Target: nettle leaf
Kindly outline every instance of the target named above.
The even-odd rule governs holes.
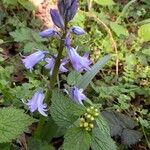
[[[10,107],[11,108],[1,108],[0,111],[0,136],[1,134],[0,139],[0,143],[9,142],[11,142],[11,140],[15,139],[26,130],[28,126],[32,124],[32,123],[36,121],[36,120],[27,115],[23,112],[23,110]]]
[[[76,83],[80,78],[81,76],[82,78],[81,74],[75,71],[71,71],[73,72],[70,72],[67,78],[67,83],[70,85],[75,85]]]
[[[103,132],[98,128],[94,128],[92,131],[92,142],[91,146],[92,150],[117,150],[117,147],[115,143],[109,135]]]
[[[115,113],[107,111],[103,111],[102,114],[106,119],[108,123],[110,128],[110,132],[111,136],[118,135],[120,135],[123,129],[121,125],[120,127],[120,122],[116,116]]]
[[[140,27],[138,31],[138,36],[145,42],[150,41],[150,22],[149,24],[145,24],[141,26]]]
[[[110,6],[115,4],[113,0],[93,0],[98,4],[104,6]]]
[[[102,115],[100,115],[96,121],[96,122],[98,126],[102,133],[103,132],[105,134],[111,135],[110,134],[110,129],[108,124],[106,120],[104,119]]]
[[[138,142],[139,142],[142,136],[143,135],[139,132],[134,130],[127,129],[124,129],[122,133],[121,139],[123,144],[124,144],[129,146]]]
[[[91,142],[91,135],[84,129],[79,127],[76,127],[72,128],[68,129],[68,130],[64,138],[65,138],[63,147],[64,149],[65,150],[89,150]]]
[[[114,22],[110,22],[110,26],[111,28],[119,38],[121,35],[128,36],[129,35],[128,31],[125,27]]]
[[[75,86],[77,87],[85,90],[89,84],[95,76],[103,67],[108,61],[109,59],[110,61],[110,57],[111,56],[107,55],[102,58],[94,65],[93,66],[90,71],[88,71],[83,75]]]
[[[77,104],[73,102],[74,101],[69,98],[69,97],[64,95],[64,94],[57,90],[54,90],[52,93],[52,102],[51,109],[50,107],[52,117],[58,126],[67,127],[69,126],[76,121],[79,117],[81,115],[84,113],[85,113],[86,109],[84,106],[80,105]]]

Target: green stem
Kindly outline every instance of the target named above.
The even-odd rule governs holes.
[[[61,59],[64,47],[64,39],[66,35],[66,33],[64,33],[62,37],[58,51],[58,53],[55,63],[52,75],[50,79],[50,88],[53,89],[54,89],[56,81],[57,81],[57,77],[60,65],[61,61]]]
[[[51,96],[52,92],[51,94],[52,89],[54,89],[56,84],[58,73],[60,65],[63,52],[64,46],[64,40],[66,36],[67,32],[67,22],[65,26],[65,31],[64,31],[62,36],[61,38],[60,45],[58,50],[58,54],[56,59],[54,67],[51,78],[50,79],[50,90],[47,91],[46,96],[46,103],[49,107],[50,99],[51,101]],[[34,135],[36,138],[40,138],[42,127],[44,125],[45,121],[45,117],[41,116],[37,127],[36,131]]]

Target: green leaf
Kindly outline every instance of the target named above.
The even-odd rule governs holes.
[[[71,71],[73,72],[70,72],[67,78],[67,83],[70,85],[75,85],[76,83],[80,78],[81,76],[82,78],[81,74],[75,71]]]
[[[10,32],[10,34],[14,39],[16,42],[24,42],[28,40],[29,40],[30,36],[30,31],[29,30],[25,28],[20,28],[22,29],[18,29],[13,32]]]
[[[65,136],[64,144],[63,146],[64,150],[89,150],[91,142],[91,135],[84,129],[79,127],[76,127],[72,128],[68,129],[68,130]]]
[[[42,141],[39,139],[29,138],[27,146],[28,148],[28,150],[55,150],[55,148],[51,145],[49,145],[46,141]]]
[[[15,139],[26,130],[28,126],[32,124],[35,120],[24,113],[23,110],[10,107],[11,108],[1,108],[0,111],[0,136],[1,134],[0,139],[0,143],[9,142],[11,142],[11,140]]]
[[[121,35],[128,36],[129,36],[128,30],[123,26],[118,24],[114,22],[110,22],[110,26],[111,28],[119,38]]]
[[[93,1],[100,5],[105,6],[110,6],[115,4],[113,0],[95,0]]]
[[[111,135],[110,134],[110,130],[109,126],[107,122],[103,117],[101,114],[98,118],[97,120],[96,118],[96,122],[98,126],[102,133],[103,132],[105,134]]]
[[[150,41],[150,22],[149,24],[145,24],[141,26],[140,27],[138,31],[138,36],[145,42]]]
[[[122,138],[122,143],[126,145],[130,146],[140,141],[140,140],[142,136],[143,135],[139,132],[134,130],[126,129],[124,129],[122,133],[121,140]]]
[[[92,142],[91,146],[92,150],[117,150],[116,144],[115,143],[110,136],[107,135],[109,134],[105,134],[98,128],[94,128],[92,131]]]
[[[72,100],[67,96],[66,96],[62,93],[60,91],[54,90],[52,93],[52,102],[51,109],[50,107],[52,117],[58,126],[64,127],[68,127],[69,126],[76,121],[79,117],[81,115],[86,111],[85,107],[81,105],[79,105],[73,102],[73,100]]]
[[[89,84],[95,76],[103,67],[108,61],[109,59],[110,61],[110,57],[111,56],[107,55],[105,56],[98,61],[91,69],[91,70],[87,72],[83,75],[75,86],[85,90]]]

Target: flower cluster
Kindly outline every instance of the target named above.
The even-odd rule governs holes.
[[[67,25],[70,20],[72,20],[75,15],[77,11],[77,0],[58,0],[58,10],[54,9],[50,9],[50,14],[53,22],[59,29],[60,27],[60,32],[52,28],[50,28],[40,32],[39,35],[42,38],[55,37],[59,39],[64,41],[64,46],[66,49],[68,56],[67,58],[64,58],[60,60],[59,73],[63,73],[68,71],[68,69],[64,66],[70,61],[74,70],[81,73],[81,72],[90,70],[90,65],[93,63],[88,59],[89,55],[90,54],[86,53],[82,56],[78,55],[77,48],[73,48],[71,45],[71,34],[80,35],[82,35],[86,33],[81,27],[75,26],[68,28]],[[57,58],[57,54],[50,55],[52,56],[50,57],[46,57],[47,52],[46,51],[38,50],[38,51],[28,56],[22,56],[24,57],[22,61],[26,68],[30,70],[31,73],[35,65],[37,65],[40,61],[44,60],[47,64],[46,63],[45,68],[49,70],[49,74],[52,75],[55,64],[55,62]],[[47,115],[43,112],[46,111],[46,106],[47,105],[43,104],[44,97],[41,92],[36,92],[32,99],[27,102],[26,105],[29,106],[29,110],[33,113],[37,109],[42,115],[46,116]],[[83,90],[76,87],[72,87],[70,91],[70,96],[73,100],[79,104],[83,104],[82,101],[86,99],[86,97],[83,93]],[[64,39],[62,39],[62,35],[61,31],[66,33]]]
[[[98,110],[99,109],[97,109],[92,106],[88,108],[87,108],[86,112],[83,116],[83,117],[80,118],[80,127],[85,128],[86,131],[91,131],[94,126],[93,122],[98,115],[99,115]]]

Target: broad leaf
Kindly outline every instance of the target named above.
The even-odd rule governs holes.
[[[91,146],[92,150],[117,150],[117,148],[115,143],[107,133],[105,134],[102,132],[101,131],[99,128],[94,128],[92,132],[92,144]]]
[[[93,0],[98,4],[103,6],[107,6],[114,5],[115,4],[113,0]]]
[[[91,69],[91,70],[85,73],[80,79],[76,85],[78,87],[82,89],[86,89],[89,84],[95,76],[103,67],[108,61],[109,59],[110,61],[110,57],[111,56],[107,55],[105,56],[98,61]]]
[[[103,117],[103,116],[100,115],[96,121],[96,122],[98,126],[98,127],[101,131],[102,132],[105,134],[111,135],[110,134],[110,130],[109,126],[107,122]]]
[[[122,143],[129,146],[138,142],[139,142],[142,136],[143,135],[139,132],[134,130],[127,129],[124,129],[122,133],[121,140],[122,138]]]
[[[63,148],[64,146],[64,150],[89,150],[91,142],[91,135],[84,129],[79,127],[76,127],[68,129],[67,134],[66,132]]]
[[[54,90],[52,93],[52,102],[51,109],[50,107],[52,117],[58,126],[65,127],[69,126],[79,118],[79,116],[83,114],[86,110],[87,109],[83,106],[77,104],[73,102],[72,98],[71,100],[68,96],[66,96],[62,93],[60,91]]]
[[[150,22],[149,24],[145,24],[140,27],[138,31],[138,34],[141,39],[145,42],[150,41]]]
[[[23,110],[14,108],[3,108],[1,109],[0,110],[0,136],[1,134],[0,139],[0,143],[9,142],[11,142],[11,140],[15,139],[26,130],[28,126],[32,124],[35,120],[24,113]]]

